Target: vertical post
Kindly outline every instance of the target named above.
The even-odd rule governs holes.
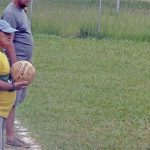
[[[117,0],[116,10],[117,14],[119,12],[120,4],[120,0]]]
[[[30,10],[30,14],[29,19],[31,25],[32,22],[32,7],[34,0],[31,0]]]
[[[101,31],[101,12],[102,0],[99,0],[99,4],[98,17],[98,33],[102,32]]]

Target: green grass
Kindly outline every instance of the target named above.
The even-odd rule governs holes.
[[[122,149],[133,150],[138,150],[150,148],[150,105],[149,101],[150,97],[150,78],[149,67],[150,69],[149,43],[143,42],[121,41],[110,40],[78,39],[73,39],[50,36],[45,36],[35,35],[35,42],[36,46],[35,51],[34,64],[36,68],[37,74],[36,78],[33,84],[30,88],[28,97],[25,102],[19,107],[18,116],[29,129],[41,145],[43,150],[99,150],[118,150]]]
[[[149,31],[150,24],[150,20],[149,22],[150,15],[149,11],[150,7],[150,1],[132,0],[127,0],[121,1],[121,7],[118,15],[116,12],[116,0],[108,0],[102,1],[102,6],[100,24],[101,31],[98,34],[98,6],[99,0],[60,0],[46,0],[40,1],[36,0],[38,1],[34,1],[33,7],[32,20],[32,29],[35,34],[50,34],[63,36],[68,37],[80,37],[84,38],[89,37],[94,37],[100,39],[125,39],[139,41],[150,41],[150,29]],[[9,1],[2,0],[0,4],[0,14],[4,7]],[[28,14],[30,17],[30,10]]]
[[[85,37],[107,38],[120,39],[127,39],[139,41],[150,41],[150,33],[149,28],[150,24],[149,17],[150,2],[144,2],[130,1],[122,3],[121,8],[119,14],[115,13],[116,7],[115,7],[117,1],[113,1],[113,8],[111,2],[103,3],[101,14],[101,28],[100,35],[97,33],[98,29],[97,30],[98,22],[98,2],[92,2],[94,3],[80,1],[76,2],[66,2],[62,1],[61,3],[48,1],[46,0],[42,3],[35,3],[33,10],[33,15],[32,26],[33,32],[38,33],[52,34],[59,35],[67,37],[74,36],[86,38]]]

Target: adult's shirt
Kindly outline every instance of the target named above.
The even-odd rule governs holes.
[[[26,14],[25,13],[24,9],[18,8],[12,1],[5,9],[2,16],[2,19],[6,20],[12,27],[18,30],[18,32],[15,32],[14,35],[14,41],[13,41],[16,51],[17,60],[26,60],[30,61],[32,57],[33,45],[33,37],[31,31],[31,26]]]

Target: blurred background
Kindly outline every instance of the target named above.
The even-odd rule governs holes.
[[[149,12],[150,8],[150,0],[32,0],[32,6],[29,8],[28,15],[32,25],[32,29],[34,34],[51,34],[63,36],[68,37],[79,37],[83,38],[88,37],[104,38],[127,39],[145,41],[150,41],[150,20],[149,22],[150,14]],[[0,13],[1,13],[10,0],[0,0]]]

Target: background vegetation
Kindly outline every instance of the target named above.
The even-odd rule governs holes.
[[[120,11],[117,15],[116,10],[116,0],[111,0],[102,1],[101,17],[100,22],[101,20],[101,32],[97,34],[98,18],[98,7],[99,5],[97,0],[89,0],[85,1],[81,0],[75,1],[68,0],[64,1],[53,1],[45,2],[43,1],[42,5],[37,6],[38,2],[34,4],[33,21],[33,31],[37,32],[54,34],[64,36],[71,36],[84,37],[82,38],[89,37],[105,38],[126,39],[137,40],[150,41],[150,32],[149,30],[150,24],[149,17],[150,19],[150,14],[148,13],[150,9],[150,2],[136,1],[121,1]],[[49,14],[46,17],[45,14]]]
[[[102,4],[100,24],[101,31],[98,34],[98,12],[99,0],[60,0],[34,0],[33,6],[32,21],[32,29],[35,34],[53,34],[68,37],[80,37],[84,38],[89,37],[95,37],[100,39],[104,38],[111,39],[111,38],[116,39],[129,39],[139,41],[150,41],[150,29],[149,31],[150,23],[149,19],[150,17],[150,4],[149,0],[143,1],[145,0],[125,0],[121,1],[119,13],[116,13],[116,0],[106,0],[102,1]],[[8,0],[1,0],[2,8],[8,3]],[[30,17],[30,12],[28,14]]]

